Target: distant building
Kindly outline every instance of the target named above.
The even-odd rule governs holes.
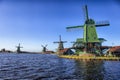
[[[120,46],[113,46],[115,47],[111,47],[107,52],[107,55],[110,56],[120,56]]]
[[[2,50],[1,48],[1,52],[5,52],[6,51],[4,47]]]
[[[2,48],[0,52],[5,53],[11,53],[13,51],[7,50],[4,48],[3,49]]]
[[[64,55],[71,55],[75,53],[70,49],[68,48],[65,48],[60,50],[59,49],[59,54]]]

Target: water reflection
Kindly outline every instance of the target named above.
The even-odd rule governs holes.
[[[103,63],[104,65],[103,61],[76,61],[75,71],[74,74],[78,76],[77,77],[80,79],[87,80],[103,80],[104,78],[104,68]]]

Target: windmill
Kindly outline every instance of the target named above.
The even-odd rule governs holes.
[[[109,22],[107,21],[102,21],[97,23],[96,24],[94,20],[89,18],[88,13],[87,5],[85,5],[85,15],[86,21],[85,19],[84,25],[70,27],[66,27],[67,30],[78,28],[82,28],[83,30],[83,38],[78,38],[74,44],[75,45],[80,48],[79,49],[76,49],[76,51],[79,55],[81,52],[90,53],[95,53],[99,54],[101,52],[100,47],[102,42],[107,40],[103,39],[105,38],[98,38],[96,30],[96,27],[109,26]],[[81,49],[81,48],[82,47],[77,45],[80,44],[84,45],[84,48]]]
[[[42,52],[46,52],[47,51],[47,47],[46,49],[47,45],[43,46],[43,45],[40,46],[43,47],[43,48]]]
[[[59,44],[58,47],[58,51],[64,49],[63,43],[66,43],[68,41],[62,41],[61,39],[61,35],[59,35],[59,41],[52,42],[54,43],[58,43]]]
[[[21,48],[24,48],[20,46],[20,42],[18,46],[16,46],[17,50],[17,53],[21,53]]]

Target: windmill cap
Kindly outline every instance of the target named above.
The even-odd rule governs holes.
[[[93,19],[89,19],[85,21],[85,24],[95,24],[95,21]]]

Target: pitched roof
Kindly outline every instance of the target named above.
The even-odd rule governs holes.
[[[60,53],[68,52],[66,51],[69,50],[69,48],[65,48],[61,50],[60,49]]]
[[[120,46],[115,46],[111,48],[110,47],[109,52],[120,52]]]

